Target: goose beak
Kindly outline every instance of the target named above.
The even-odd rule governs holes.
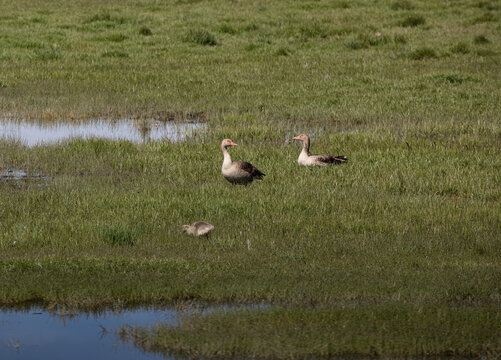
[[[297,136],[292,139],[296,140],[301,140],[300,137],[301,136]]]
[[[237,146],[237,144],[233,142],[232,142],[228,145],[233,146]]]

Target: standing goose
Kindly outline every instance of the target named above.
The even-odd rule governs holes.
[[[309,155],[310,140],[309,136],[305,134],[301,134],[293,138],[295,140],[299,140],[303,142],[303,147],[301,152],[298,158],[298,164],[305,166],[326,166],[330,164],[341,164],[346,162],[349,160],[344,156],[317,155]]]
[[[209,223],[203,221],[199,221],[189,225],[183,225],[182,227],[182,231],[190,235],[196,236],[196,237],[200,236],[205,235],[208,240],[209,234],[214,228],[214,226]]]
[[[228,139],[224,139],[221,144],[221,149],[223,153],[224,158],[222,166],[222,174],[224,178],[233,184],[240,184],[247,185],[255,179],[262,180],[265,174],[263,173],[248,162],[238,161],[233,162],[227,149],[228,146],[238,146],[232,140]]]

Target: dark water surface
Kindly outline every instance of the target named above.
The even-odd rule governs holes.
[[[0,310],[0,360],[11,360],[70,359],[74,360],[85,359],[105,359],[109,360],[118,359],[124,360],[131,359],[165,359],[166,357],[156,354],[146,353],[130,344],[122,342],[116,332],[123,325],[141,325],[148,326],[160,322],[172,324],[176,324],[178,320],[178,314],[176,310],[139,309],[116,312],[103,312],[99,314],[85,313],[72,314],[57,312],[51,313],[39,308],[34,308],[22,311]]]

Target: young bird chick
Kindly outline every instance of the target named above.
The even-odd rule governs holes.
[[[205,235],[208,240],[209,234],[214,228],[214,226],[209,223],[203,221],[199,221],[189,225],[182,225],[182,231],[190,235],[196,236],[196,237],[200,236]]]

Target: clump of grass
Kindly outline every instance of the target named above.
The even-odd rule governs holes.
[[[134,246],[134,239],[133,235],[131,231],[125,227],[121,226],[115,226],[113,227],[105,227],[103,230],[102,237],[105,243],[115,246]]]
[[[57,60],[61,59],[61,56],[59,52],[54,50],[55,49],[52,49],[48,50],[35,50],[35,54],[34,59],[42,61],[50,61]]]
[[[119,24],[123,24],[127,21],[124,17],[120,17],[112,16],[110,13],[106,12],[105,13],[93,15],[93,16],[88,18],[83,22],[85,23],[106,22],[113,22]]]
[[[406,0],[397,0],[391,4],[391,9],[394,10],[412,10],[414,7],[412,3],[410,1]]]
[[[489,40],[483,35],[477,35],[476,37],[475,35],[473,42],[476,44],[485,44],[489,43]]]
[[[142,26],[139,30],[139,34],[145,36],[151,36],[152,34],[152,33],[151,29],[145,26]]]
[[[303,24],[299,29],[301,38],[306,39],[321,37],[326,35],[326,32],[324,28],[317,22],[310,22],[312,23]]]
[[[407,40],[405,36],[400,34],[395,34],[393,38],[393,42],[396,44],[406,44],[407,42]]]
[[[364,49],[368,48],[372,46],[376,46],[384,44],[388,42],[388,38],[386,36],[382,36],[381,34],[377,35],[359,34],[356,39],[351,39],[353,40],[348,41],[346,45],[353,50]]]
[[[198,30],[190,30],[186,35],[184,39],[187,42],[189,42],[201,45],[208,46],[214,46],[218,44],[213,34],[206,30],[202,30],[200,29]]]
[[[341,2],[337,2],[339,3],[332,5],[336,8],[346,9],[350,8],[350,3],[347,1],[339,1]]]
[[[468,54],[470,51],[468,44],[465,43],[465,42],[461,42],[455,45],[451,48],[451,52],[452,52],[456,54]]]
[[[237,34],[237,30],[232,26],[228,24],[224,24],[219,27],[219,31],[226,34],[233,35]]]
[[[251,44],[247,44],[244,48],[245,51],[249,51],[250,52],[255,51],[258,47],[259,49],[259,45],[255,43],[249,43]]]
[[[409,57],[414,60],[422,60],[436,58],[438,57],[434,49],[426,47],[421,48],[417,49],[411,53]]]
[[[496,4],[491,3],[493,2],[487,1],[479,1],[479,2],[475,4],[475,7],[488,10],[498,10],[499,8],[500,7]]]
[[[102,13],[104,14],[97,14],[85,20],[86,24],[87,23],[102,21],[111,21],[111,14],[107,13]]]
[[[243,27],[243,30],[246,31],[257,31],[259,28],[257,24],[253,23],[252,23],[250,24],[249,24]]]
[[[116,50],[109,50],[111,51],[106,51],[100,56],[104,57],[108,57],[123,58],[127,58],[129,57],[128,53],[122,51]]]
[[[476,52],[477,55],[483,57],[492,56],[496,55],[496,52],[492,50],[488,49],[478,49]]]
[[[461,84],[468,80],[472,80],[466,76],[459,74],[441,74],[436,77],[439,81],[448,83],[453,84]]]
[[[404,19],[400,24],[403,27],[416,27],[420,25],[424,25],[426,23],[426,19],[423,16],[419,15],[411,15]]]
[[[129,38],[126,35],[122,34],[112,34],[103,38],[104,41],[115,42],[122,42]]]
[[[25,49],[42,49],[46,46],[45,45],[43,42],[37,41],[24,41],[17,39],[11,43],[13,45],[18,48]]]
[[[498,18],[494,13],[490,12],[487,12],[482,15],[473,19],[471,22],[472,25],[476,24],[490,22],[494,22],[498,20]]]
[[[46,18],[34,17],[36,18],[32,18],[31,21],[32,23],[36,23],[45,24],[47,23],[47,19]]]
[[[280,47],[275,53],[275,55],[280,56],[288,56],[292,54],[291,50],[285,47]]]

